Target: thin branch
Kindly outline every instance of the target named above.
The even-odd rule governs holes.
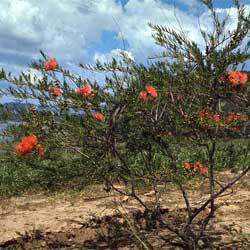
[[[182,195],[185,201],[188,213],[189,218],[191,218],[192,214],[192,211],[188,197],[186,192],[181,183],[179,186],[179,187],[182,193]]]
[[[188,222],[189,226],[190,225],[195,217],[202,211],[206,208],[211,201],[217,199],[223,193],[238,181],[250,171],[250,164],[245,170],[231,181],[225,186],[222,188],[216,193],[205,202],[204,203],[203,205],[194,212],[191,218]]]

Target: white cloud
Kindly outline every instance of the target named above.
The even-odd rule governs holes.
[[[135,60],[133,55],[131,51],[124,50],[120,49],[116,49],[112,51],[114,52],[113,53],[118,56],[124,55],[125,56],[132,61],[133,61]]]
[[[149,22],[156,24],[164,25],[174,29],[178,31],[183,30],[191,39],[201,43],[201,37],[197,28],[197,19],[192,13],[192,15],[178,9],[174,5],[164,4],[163,2],[154,0],[147,0],[143,1],[137,0],[130,0],[125,7],[125,13],[120,17],[119,22],[121,25],[123,35],[128,41],[131,47],[131,50],[136,57],[141,57],[145,59],[148,56],[159,52],[159,47],[156,46],[153,38],[152,37],[152,31],[148,25]]]
[[[132,52],[120,49],[114,49],[107,53],[103,53],[95,52],[93,59],[94,61],[98,60],[102,63],[109,62],[114,58],[118,60],[122,58],[121,54],[123,53],[127,57],[131,60],[134,61],[134,57],[132,53]]]
[[[124,7],[118,1],[112,0],[45,0],[41,1],[31,0],[0,0],[0,64],[18,67],[25,65],[38,56],[39,49],[42,49],[52,56],[57,58],[59,62],[63,62],[71,67],[81,61],[88,63],[93,59],[99,58],[101,61],[105,61],[116,55],[117,50],[115,49],[105,53],[98,51],[92,51],[93,43],[97,45],[104,30],[117,32],[117,39],[125,39],[130,46],[125,48],[137,59],[145,60],[149,56],[158,52],[159,48],[155,46],[151,30],[148,26],[148,22],[166,25],[177,30],[183,29],[191,39],[197,41],[202,47],[202,40],[198,28],[197,17],[193,14],[176,9],[172,4],[165,4],[159,0],[129,0]],[[211,22],[206,12],[200,17],[202,27],[207,31],[211,26]],[[175,0],[188,4],[194,4],[195,0]],[[235,24],[235,19],[231,18],[231,27]],[[233,15],[235,9],[230,9]]]
[[[0,49],[4,50],[8,50],[13,53],[25,52],[26,56],[32,58],[42,49],[61,60],[78,62],[82,58],[87,57],[89,52],[87,48],[89,44],[99,39],[103,30],[107,30],[114,29],[114,24],[109,15],[121,15],[122,11],[122,7],[118,5],[112,0],[63,0],[59,1],[55,0],[45,0],[41,1],[31,0],[1,0],[0,5],[0,30],[1,34],[0,41]]]

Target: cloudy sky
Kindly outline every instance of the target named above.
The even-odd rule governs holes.
[[[8,70],[16,72],[27,69],[27,65],[32,61],[40,57],[39,50],[42,50],[51,56],[56,58],[60,64],[76,72],[79,70],[77,66],[79,62],[92,63],[97,59],[103,61],[110,60],[111,56],[116,56],[118,49],[126,49],[136,61],[145,62],[148,56],[156,53],[160,49],[155,45],[151,35],[151,31],[147,24],[149,22],[166,25],[178,29],[179,23],[191,38],[202,45],[201,38],[197,26],[197,15],[200,14],[201,25],[205,29],[211,28],[210,20],[205,9],[195,0],[59,0],[0,0],[0,68],[3,67]],[[236,18],[235,11],[231,6],[231,0],[214,0],[215,6],[223,13],[231,12],[230,24],[233,27]],[[250,10],[250,0],[241,0],[241,3],[247,4]],[[0,89],[4,85],[0,83]]]

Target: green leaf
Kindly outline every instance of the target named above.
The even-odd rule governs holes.
[[[0,73],[0,79],[6,79],[6,75],[4,70],[2,69]]]

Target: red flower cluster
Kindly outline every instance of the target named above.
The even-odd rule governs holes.
[[[200,113],[199,111],[198,118],[199,120],[208,122],[209,124],[209,121],[219,122],[221,119],[221,115],[218,113],[213,113],[209,111],[201,111]]]
[[[96,95],[94,94],[92,89],[90,85],[87,83],[81,86],[76,89],[76,93],[83,96],[87,97],[88,96],[92,96]]]
[[[210,112],[208,111],[200,111],[198,115],[198,118],[202,120],[210,116]]]
[[[57,67],[57,63],[55,59],[51,58],[48,58],[46,62],[44,62],[44,66],[45,70],[53,70]]]
[[[44,155],[44,150],[41,144],[38,144],[37,139],[37,137],[35,135],[31,134],[31,135],[24,137],[21,138],[21,142],[18,143],[15,148],[16,150],[17,155],[24,157],[35,148],[37,149],[39,157]]]
[[[98,120],[103,120],[105,118],[104,114],[103,114],[99,112],[93,112],[91,113],[94,118]]]
[[[200,174],[205,174],[203,173],[207,172],[207,168],[199,161],[197,161],[194,163],[193,170],[195,173],[198,169],[200,172]],[[190,170],[191,168],[191,164],[189,162],[185,162],[184,165],[184,169],[186,170]]]
[[[187,170],[191,169],[191,166],[189,162],[185,162],[184,164],[184,168]]]
[[[50,87],[49,91],[51,96],[53,97],[57,97],[61,95],[61,92],[59,87],[50,86]]]
[[[229,71],[228,74],[228,78],[229,82],[233,85],[240,85],[238,86],[243,87],[246,83],[248,79],[247,74],[238,70],[234,71]]]
[[[228,114],[224,119],[224,124],[228,125],[237,120],[242,121],[247,121],[247,117],[246,115],[234,112],[232,112]]]
[[[228,125],[234,122],[235,121],[247,121],[247,119],[248,119],[246,115],[234,112],[229,113],[228,115],[222,118],[220,113],[214,113],[207,111],[201,111],[198,115],[198,119],[202,122],[204,127],[212,122],[212,121],[217,123],[218,122],[222,122],[219,124],[224,125]]]
[[[216,122],[220,121],[220,114],[217,113],[213,115],[213,120]]]
[[[145,90],[140,91],[139,96],[143,101],[154,100],[157,96],[157,89],[154,87],[150,85],[146,85],[145,88]]]

